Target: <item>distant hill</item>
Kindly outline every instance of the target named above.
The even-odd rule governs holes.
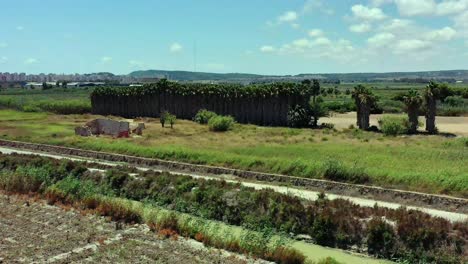
[[[264,77],[261,75],[252,74],[236,73],[211,73],[201,72],[179,71],[153,70],[148,70],[144,71],[136,71],[129,74],[131,77],[140,78],[167,78],[171,80],[186,81],[200,81],[204,80],[223,81],[235,80],[250,79],[254,79]]]
[[[213,73],[201,72],[179,71],[155,70],[147,70],[145,71],[136,71],[129,74],[129,76],[137,78],[166,78],[171,80],[184,81],[205,81],[228,82],[259,82],[282,81],[298,81],[307,78],[313,78],[325,80],[332,82],[367,82],[390,81],[405,82],[418,81],[425,82],[432,79],[442,81],[452,82],[459,81],[463,81],[468,83],[468,70],[425,71],[419,72],[399,72],[377,73],[349,73],[305,74],[277,76],[271,75],[264,75],[241,73]]]

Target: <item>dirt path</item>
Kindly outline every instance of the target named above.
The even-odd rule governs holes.
[[[262,260],[254,260],[221,250],[205,248],[201,243],[191,240],[180,238],[176,241],[172,239],[160,239],[145,225],[121,225],[118,229],[116,223],[94,215],[83,215],[71,208],[61,208],[47,205],[41,200],[35,201],[28,198],[17,196],[8,196],[0,193],[0,263],[30,263],[34,262],[45,263],[208,263],[227,263],[231,264],[252,263],[268,263]]]
[[[192,173],[177,172],[169,171],[169,173],[186,175],[198,178],[221,180],[225,180],[231,182],[239,182],[243,185],[255,188],[256,189],[272,189],[278,192],[292,195],[311,200],[315,200],[319,192],[275,185],[249,181],[230,175],[209,176]],[[0,147],[0,152],[6,154],[10,154],[14,152],[21,154],[33,154],[50,157],[58,159],[69,159],[79,161],[91,161],[102,164],[113,166],[122,165],[122,163],[103,161],[77,157],[70,157],[62,155],[56,155],[34,151],[19,150],[2,147]],[[361,206],[372,207],[376,205],[387,208],[395,209],[400,207],[403,205],[398,203],[386,202],[370,199],[361,198],[332,194],[327,194],[328,199],[345,199]],[[407,206],[407,208],[422,211],[436,217],[440,217],[453,222],[460,221],[468,221],[468,214],[458,213],[421,207],[411,206]],[[146,170],[151,169],[155,171],[163,171],[156,168],[141,167],[132,165],[131,166],[141,170]]]
[[[436,119],[436,123],[438,128],[440,132],[449,133],[461,136],[468,136],[468,117],[446,117],[438,116]],[[351,125],[356,125],[356,112],[351,112],[349,113],[341,114],[335,113],[332,117],[324,118],[320,119],[321,122],[329,123],[333,123],[337,129],[342,129],[347,128]],[[378,126],[378,120],[384,115],[370,115],[370,124]],[[424,123],[425,120],[424,117],[420,117],[420,122]],[[420,130],[424,130],[423,126]]]

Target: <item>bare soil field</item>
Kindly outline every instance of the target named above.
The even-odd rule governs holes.
[[[438,116],[436,119],[436,124],[440,132],[446,133],[450,133],[461,136],[468,136],[468,117],[465,116],[461,117],[454,117]],[[330,117],[320,119],[321,122],[329,123],[333,123],[337,129],[342,129],[347,128],[351,125],[356,126],[356,112],[352,112],[343,114],[335,113]],[[378,120],[384,115],[370,115],[370,124],[373,125],[378,126]],[[424,124],[425,120],[421,115],[420,122]],[[424,126],[418,128],[422,131],[424,128]]]
[[[46,263],[184,263],[267,263],[264,261],[247,259],[242,256],[232,254],[225,251],[205,248],[201,243],[183,238],[173,239],[165,239],[150,231],[146,225],[121,225],[101,217],[81,213],[71,208],[61,208],[47,205],[44,201],[20,196],[10,196],[0,193],[0,263],[29,263],[33,262]]]

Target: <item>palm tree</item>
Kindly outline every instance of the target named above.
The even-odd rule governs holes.
[[[352,93],[352,97],[355,101],[357,110],[357,124],[360,129],[367,130],[369,127],[369,119],[372,106],[374,106],[378,99],[372,92],[370,89],[362,85],[357,85]]]
[[[434,134],[438,131],[437,130],[435,123],[437,104],[437,100],[439,96],[440,92],[439,88],[439,84],[433,81],[431,81],[426,87],[424,94],[426,115],[426,131],[430,133],[430,134]]]
[[[312,103],[310,103],[313,120],[313,127],[318,127],[318,121],[321,116],[323,116],[323,112],[322,108],[318,105],[322,103],[321,102],[317,102],[317,98],[320,94],[321,88],[319,81],[315,79],[313,80],[306,79],[302,81],[303,85],[307,86],[310,90],[312,97]]]
[[[408,92],[408,94],[404,96],[404,102],[407,108],[407,112],[410,124],[409,133],[413,134],[417,132],[417,130],[419,123],[418,119],[419,115],[419,110],[423,102],[423,100],[419,93],[416,90],[412,89]]]

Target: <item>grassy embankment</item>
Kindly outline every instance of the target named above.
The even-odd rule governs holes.
[[[386,137],[377,133],[364,132],[352,129],[341,131],[260,127],[249,125],[236,125],[233,130],[225,133],[209,132],[208,127],[189,121],[177,121],[174,129],[161,128],[158,119],[149,119],[145,120],[148,129],[144,131],[143,137],[116,140],[108,137],[84,138],[75,136],[72,128],[96,117],[89,115],[70,115],[66,116],[42,113],[27,113],[10,110],[0,110],[0,138],[76,147],[95,150],[203,164],[215,165],[266,172],[278,173],[311,178],[325,178],[343,181],[395,187],[411,190],[468,197],[468,138],[446,138],[439,136]]]
[[[170,182],[174,177],[158,174],[148,178],[154,180],[151,189],[142,189],[138,186],[146,181],[137,179],[123,178],[124,174],[109,174],[103,177],[95,173],[90,173],[81,165],[73,162],[61,161],[54,161],[50,159],[28,156],[18,156],[14,157],[2,156],[0,160],[0,189],[10,192],[29,194],[39,194],[47,198],[50,203],[63,203],[72,205],[78,208],[109,217],[116,221],[122,221],[130,223],[145,223],[161,235],[174,237],[181,236],[193,238],[207,245],[225,249],[271,260],[281,263],[316,263],[314,261],[330,255],[346,263],[379,263],[380,261],[351,255],[338,251],[300,242],[294,242],[280,233],[268,231],[255,231],[187,214],[180,211],[182,204],[174,210],[169,210],[159,205],[154,199],[149,197],[144,199],[135,197],[146,193],[152,197],[157,197],[167,192]],[[206,182],[211,189],[220,182],[208,182],[192,179],[184,175],[176,179],[178,189],[182,190],[189,183],[193,185],[202,184],[198,187],[204,190],[203,186]],[[214,188],[206,191],[203,195],[214,195],[219,198],[220,192],[211,193]],[[125,184],[121,193],[119,184]]]

